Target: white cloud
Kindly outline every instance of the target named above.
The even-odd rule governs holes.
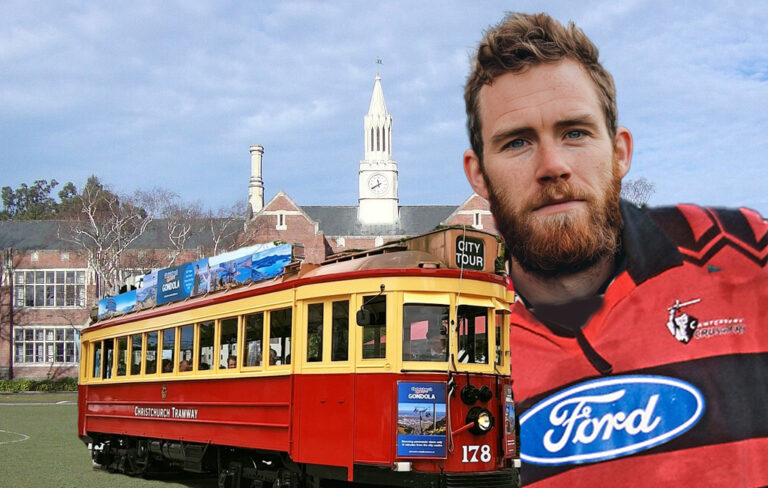
[[[659,1],[603,2],[491,2],[438,1],[373,3],[350,0],[329,2],[156,2],[64,3],[7,1],[0,5],[0,162],[4,170],[0,186],[47,178],[82,183],[91,171],[120,189],[166,185],[191,200],[200,198],[212,208],[245,196],[249,167],[248,145],[264,144],[267,195],[283,188],[302,204],[356,204],[357,164],[362,155],[362,125],[376,71],[381,70],[388,107],[395,120],[394,156],[400,163],[401,203],[460,203],[470,191],[461,171],[461,154],[468,144],[464,126],[463,86],[469,67],[468,55],[486,27],[497,22],[510,6],[527,13],[545,8],[562,21],[573,19],[598,43],[603,61],[617,81],[620,121],[632,129],[637,144],[631,177],[643,176],[656,183],[655,202],[668,203],[681,200],[730,205],[747,202],[768,214],[765,193],[766,142],[761,130],[768,122],[768,39],[764,34],[768,7],[758,2],[708,2],[692,4]]]

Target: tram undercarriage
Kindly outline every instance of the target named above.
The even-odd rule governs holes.
[[[288,456],[275,453],[240,449],[223,446],[156,439],[140,438],[125,436],[103,436],[92,440],[88,444],[94,464],[108,471],[120,473],[131,476],[152,477],[163,473],[183,471],[192,473],[218,475],[218,488],[256,488],[319,487],[319,478],[303,473],[300,466],[292,462]]]
[[[182,471],[217,476],[217,488],[284,488],[293,487],[310,488],[350,486],[369,486],[373,483],[379,485],[386,478],[386,486],[395,486],[429,488],[470,487],[496,488],[518,486],[517,470],[507,469],[491,474],[465,473],[456,475],[432,473],[398,473],[379,467],[356,467],[355,478],[369,482],[364,484],[343,482],[346,469],[324,466],[300,465],[292,461],[287,454],[178,441],[120,436],[100,436],[88,443],[94,464],[108,471],[134,476],[151,477],[166,473]]]

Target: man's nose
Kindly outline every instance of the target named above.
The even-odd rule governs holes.
[[[541,184],[555,183],[560,179],[567,181],[571,177],[572,171],[568,156],[563,148],[558,148],[553,142],[542,141],[537,149],[536,160],[536,179]]]

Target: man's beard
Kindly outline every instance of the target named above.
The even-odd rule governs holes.
[[[527,202],[523,202],[520,209],[513,208],[508,195],[498,192],[486,177],[486,183],[489,190],[490,207],[510,253],[525,271],[546,277],[571,274],[590,268],[605,257],[615,255],[621,246],[621,236],[622,220],[619,208],[619,198],[622,180],[617,174],[617,164],[614,160],[609,183],[602,197],[582,191],[563,179],[549,185]],[[548,215],[532,215],[532,211],[556,200],[583,200],[587,203],[586,215],[581,211],[577,213],[564,212]]]

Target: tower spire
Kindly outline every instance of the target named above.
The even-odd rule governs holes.
[[[387,109],[382,87],[381,82],[381,76],[377,73],[375,80],[368,112],[365,118],[365,127],[366,133],[365,142],[366,146],[365,151],[365,159],[376,160],[380,160],[389,159],[392,154],[391,148],[392,136],[391,132],[392,128],[392,118]]]
[[[387,225],[395,225],[399,218],[398,181],[397,162],[392,159],[392,117],[387,110],[381,82],[381,76],[377,72],[368,111],[364,118],[364,159],[360,161],[359,178],[359,200],[358,221],[364,224]]]

